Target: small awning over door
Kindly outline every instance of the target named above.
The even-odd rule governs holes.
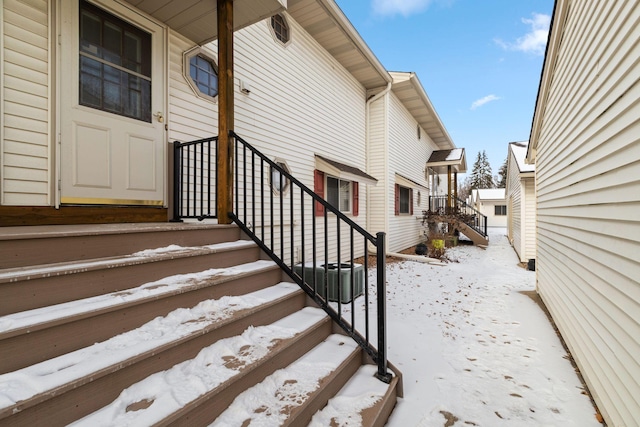
[[[452,172],[463,173],[467,170],[466,160],[464,148],[454,148],[456,149],[434,151],[425,165],[436,173],[441,174],[447,174],[448,166],[452,166]]]
[[[217,0],[125,0],[130,4],[150,15],[184,36],[200,45],[204,44],[217,38]],[[234,31],[245,27],[281,12],[287,8],[287,0],[234,0]]]

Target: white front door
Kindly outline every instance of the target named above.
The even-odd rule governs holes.
[[[161,26],[121,4],[106,0],[90,2],[79,0],[62,0],[61,4],[60,53],[60,142],[60,200],[62,204],[104,204],[161,206],[165,204],[165,164],[167,145],[165,139],[165,29]]]

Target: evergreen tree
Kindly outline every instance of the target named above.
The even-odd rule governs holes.
[[[494,185],[491,167],[488,161],[485,150],[478,152],[471,175],[471,189],[481,189],[494,188]]]
[[[498,174],[498,179],[496,180],[497,184],[496,185],[497,188],[506,188],[507,172],[507,158],[505,158],[504,162],[500,168]]]

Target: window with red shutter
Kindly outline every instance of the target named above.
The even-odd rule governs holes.
[[[400,186],[397,184],[395,184],[395,191],[394,196],[395,202],[394,213],[396,216],[400,214]]]
[[[324,173],[318,170],[314,170],[314,192],[319,196],[324,199],[325,195],[324,194]],[[324,208],[322,204],[315,202],[315,216],[324,216]]]
[[[358,216],[359,212],[359,187],[358,182],[352,182],[353,202],[352,211],[352,215],[354,216]]]

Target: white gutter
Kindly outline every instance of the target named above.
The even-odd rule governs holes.
[[[370,141],[370,108],[371,104],[386,95],[391,89],[392,85],[392,81],[389,81],[385,89],[375,95],[366,101],[365,132],[365,161],[367,173],[371,175],[369,155]],[[370,200],[370,186],[367,186],[367,192],[366,226],[365,229],[370,230],[371,222],[370,224],[371,217]],[[387,134],[388,123],[386,111],[385,113],[384,118],[384,133]],[[386,219],[386,206],[385,209],[385,226],[387,222]],[[386,183],[387,179],[385,178],[384,182]]]

